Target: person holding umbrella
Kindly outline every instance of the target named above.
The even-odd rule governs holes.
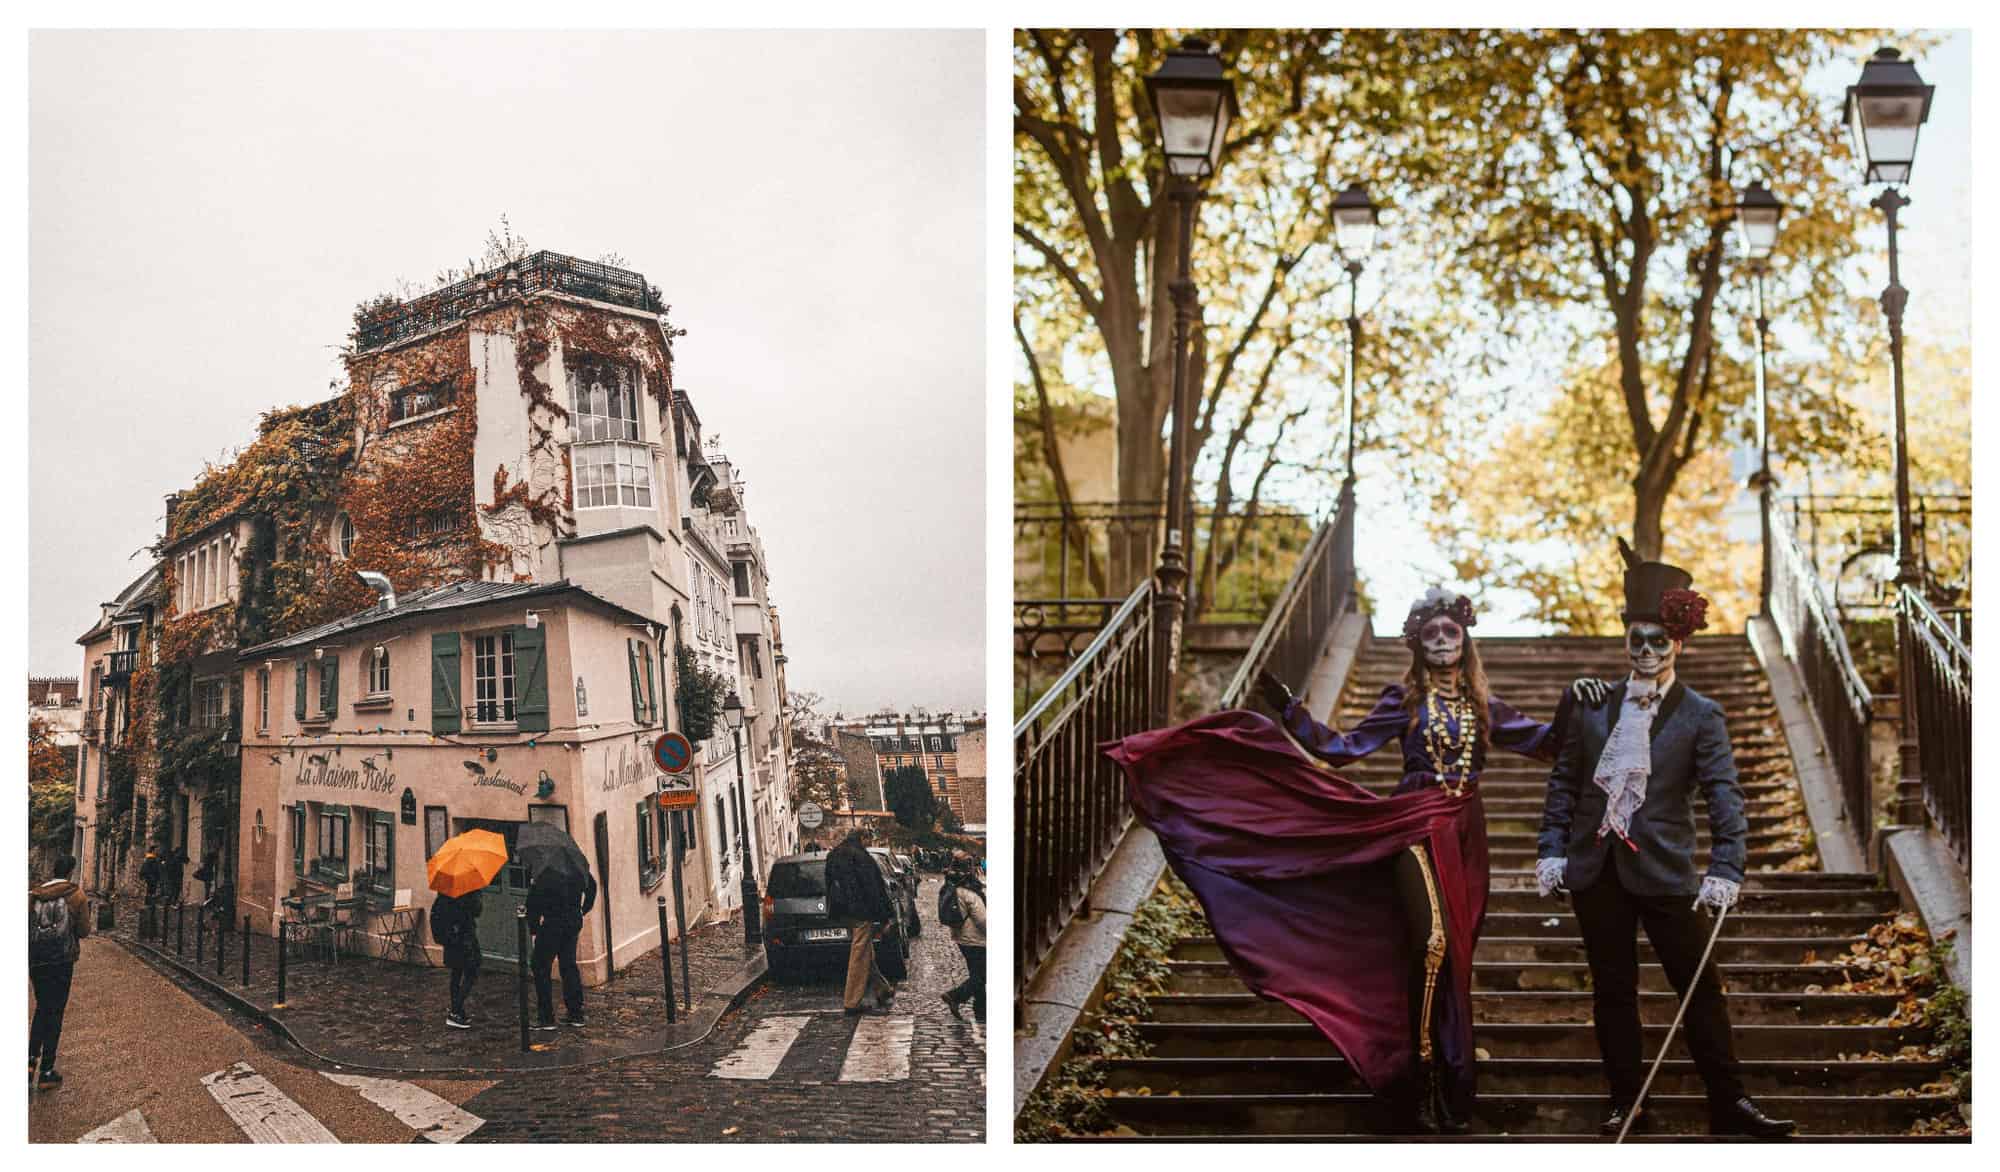
[[[508,860],[504,837],[487,830],[470,830],[445,842],[427,864],[427,876],[430,887],[439,894],[430,913],[431,932],[443,949],[444,962],[450,973],[450,1007],[445,1021],[450,1028],[469,1029],[471,1019],[466,1010],[466,1001],[482,962],[475,927],[482,908],[481,893]]]
[[[594,905],[598,887],[577,844],[563,830],[551,824],[530,822],[522,826],[516,836],[516,852],[529,876],[529,891],[526,906],[530,931],[533,937],[532,963],[537,999],[538,1017],[534,1029],[550,1031],[556,1027],[550,966],[552,960],[559,966],[566,1012],[562,1024],[579,1028],[585,1025],[582,982],[576,959],[577,942],[585,917]]]

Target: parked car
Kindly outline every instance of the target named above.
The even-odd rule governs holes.
[[[868,850],[886,870],[891,878],[891,887],[906,934],[911,938],[920,937],[922,930],[922,922],[918,910],[918,888],[920,877],[908,858],[894,853],[885,848],[872,847]]]
[[[809,974],[844,973],[849,949],[849,929],[828,916],[825,875],[827,853],[817,852],[780,857],[771,868],[762,903],[763,931],[769,975],[776,981],[795,981]],[[891,980],[906,979],[909,942],[898,883],[878,857],[898,906],[897,920],[875,945],[878,965]]]

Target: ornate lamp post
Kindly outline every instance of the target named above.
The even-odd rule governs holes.
[[[1762,534],[1762,570],[1760,590],[1760,615],[1769,615],[1771,584],[1771,535],[1772,499],[1775,480],[1770,470],[1769,409],[1767,388],[1766,355],[1769,325],[1765,302],[1765,281],[1785,207],[1761,182],[1752,182],[1742,193],[1736,208],[1736,225],[1743,254],[1748,258],[1755,296],[1755,386],[1757,406],[1758,465],[1749,482],[1759,493]]]
[[[1336,245],[1345,262],[1344,267],[1349,277],[1350,311],[1347,320],[1349,343],[1346,358],[1344,405],[1346,448],[1342,497],[1351,494],[1355,478],[1356,366],[1361,326],[1358,310],[1358,280],[1363,268],[1365,258],[1375,245],[1380,209],[1372,202],[1361,184],[1355,182],[1342,191],[1332,203]]]
[[[1868,60],[1857,83],[1847,89],[1844,112],[1857,157],[1865,160],[1865,182],[1888,184],[1871,205],[1884,212],[1888,234],[1889,283],[1880,298],[1889,326],[1892,364],[1897,527],[1900,745],[1899,749],[1898,822],[1913,825],[1922,822],[1921,778],[1913,688],[1914,674],[1905,593],[1921,587],[1912,535],[1903,356],[1903,316],[1908,294],[1899,279],[1897,213],[1910,202],[1897,188],[1911,177],[1920,127],[1927,119],[1935,87],[1924,84],[1913,64],[1892,47],[1882,47]]]
[[[740,833],[740,858],[742,873],[740,888],[743,907],[746,946],[755,947],[761,940],[759,892],[750,845],[754,830],[749,807],[746,802],[741,733],[744,721],[744,705],[733,690],[725,701],[724,711],[736,756],[737,785],[736,790],[736,807]]]
[[[1215,173],[1229,124],[1238,111],[1234,86],[1206,41],[1190,36],[1168,53],[1162,67],[1145,79],[1159,131],[1168,174],[1168,193],[1178,212],[1175,278],[1170,287],[1174,310],[1170,428],[1165,534],[1159,561],[1154,609],[1155,725],[1165,725],[1171,710],[1171,691],[1180,623],[1185,605],[1184,587],[1188,574],[1184,532],[1190,474],[1187,464],[1187,365],[1190,337],[1197,307],[1197,293],[1190,274],[1191,241],[1201,182]]]

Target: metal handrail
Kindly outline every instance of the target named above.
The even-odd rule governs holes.
[[[1300,689],[1331,623],[1349,607],[1354,593],[1354,500],[1350,487],[1342,491],[1335,516],[1318,526],[1278,601],[1268,615],[1220,698],[1222,708],[1242,707],[1248,699],[1258,673],[1270,667],[1290,688]]]
[[[1905,584],[1900,590],[1898,615],[1907,650],[1906,669],[1912,677],[1903,689],[1902,703],[1912,704],[1917,726],[1922,792],[1926,812],[1969,873],[1971,858],[1971,795],[1972,663],[1970,651],[1920,592]]]
[[[1779,514],[1771,517],[1768,529],[1773,541],[1770,610],[1785,656],[1800,669],[1809,702],[1817,716],[1841,790],[1843,819],[1849,822],[1865,848],[1871,844],[1874,827],[1870,738],[1873,696],[1856,668],[1844,633],[1793,530]]]
[[[1014,871],[1016,986],[1023,989],[1062,931],[1083,906],[1090,888],[1133,818],[1118,768],[1097,751],[1101,743],[1139,733],[1151,726],[1155,695],[1153,587],[1148,581],[1137,587],[1072,664],[1015,724],[1015,830],[1017,847]]]

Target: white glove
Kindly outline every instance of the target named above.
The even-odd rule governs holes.
[[[1740,883],[1711,875],[1705,877],[1692,907],[1700,907],[1703,903],[1719,910],[1733,906],[1739,899],[1741,887]]]
[[[1536,878],[1539,896],[1546,897],[1559,890],[1567,890],[1564,886],[1566,867],[1566,858],[1541,858],[1536,862]]]
[[[1609,686],[1605,681],[1587,677],[1575,680],[1570,687],[1571,694],[1579,702],[1595,707],[1600,705],[1609,692]]]

